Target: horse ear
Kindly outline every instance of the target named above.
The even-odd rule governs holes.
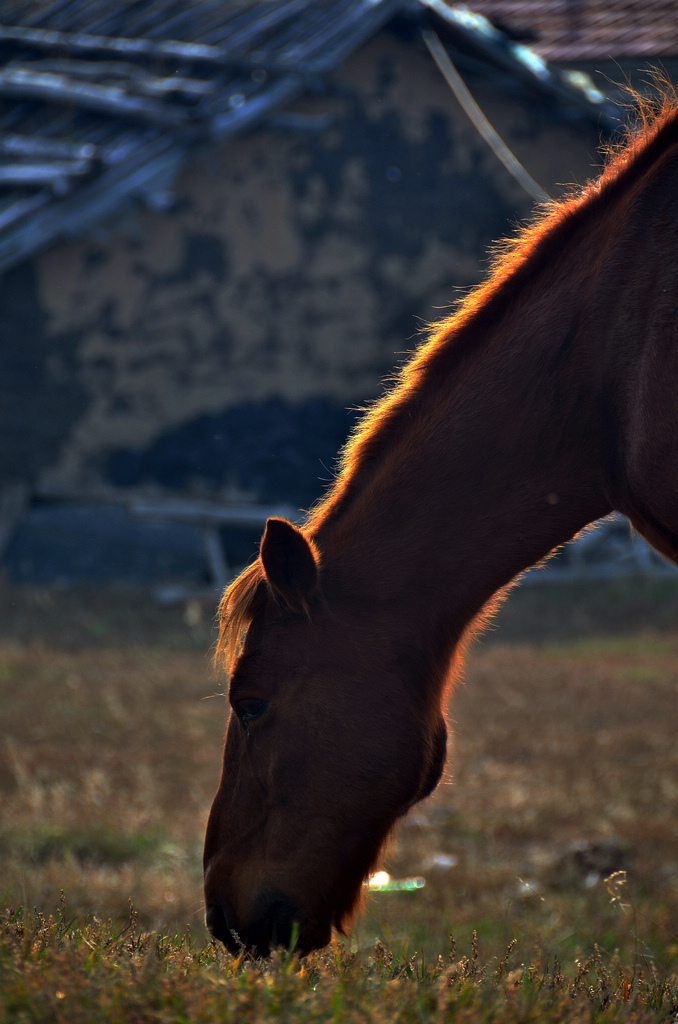
[[[308,602],[318,587],[318,562],[316,553],[312,545],[302,532],[286,519],[276,518],[268,518],[260,547],[260,556],[267,580],[275,595],[280,598],[294,611],[308,611]]]

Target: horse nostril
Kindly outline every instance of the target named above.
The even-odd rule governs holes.
[[[272,947],[281,946],[288,950],[296,933],[295,923],[298,919],[298,915],[292,903],[283,896],[275,894],[264,896],[258,900],[255,909],[254,920],[246,929],[237,934],[227,910],[221,903],[209,903],[206,907],[205,917],[206,925],[214,939],[224,943],[229,952],[236,954],[245,949],[256,957],[267,957]]]
[[[223,907],[217,904],[209,904],[206,908],[205,919],[207,928],[215,939],[222,942],[232,951],[238,947],[233,935],[233,930],[228,918],[228,915]]]

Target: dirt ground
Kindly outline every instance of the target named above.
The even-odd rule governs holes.
[[[432,798],[412,811],[396,833],[384,866],[395,879],[420,877],[426,884],[409,892],[369,892],[349,940],[357,949],[379,937],[402,952],[445,953],[451,933],[466,946],[475,927],[485,950],[501,952],[513,937],[526,946],[540,942],[558,957],[598,943],[606,953],[628,952],[665,969],[678,953],[678,582],[637,580],[605,585],[524,587],[514,592],[483,641],[473,649],[448,711],[453,731],[447,776]],[[205,821],[218,776],[225,711],[223,684],[211,669],[214,601],[192,599],[164,608],[141,592],[28,591],[0,587],[0,891],[3,905],[53,909],[63,888],[71,912],[124,920],[131,897],[145,926],[203,931],[200,856]]]

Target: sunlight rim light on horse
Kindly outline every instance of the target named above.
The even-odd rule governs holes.
[[[296,949],[302,954],[323,946],[350,921],[397,820],[434,790],[446,761],[445,701],[465,646],[518,575],[592,522],[618,509],[659,552],[678,562],[675,382],[678,378],[678,103],[668,85],[659,109],[641,108],[641,129],[613,156],[598,181],[549,208],[497,253],[493,271],[431,335],[405,366],[384,398],[369,410],[346,447],[336,480],[300,529],[283,519],[268,519],[257,560],[228,587],[221,604],[218,657],[228,669],[230,706],[221,779],[209,816],[204,853],[207,922],[212,934],[235,952],[244,947],[260,957],[298,937]]]

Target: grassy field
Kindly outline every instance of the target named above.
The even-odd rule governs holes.
[[[200,858],[205,820],[218,777],[225,704],[210,664],[214,609],[205,601],[161,609],[140,594],[0,591],[0,1021],[313,1020],[400,1021],[676,1020],[678,998],[678,584],[633,582],[628,584],[523,589],[513,594],[490,634],[473,650],[449,711],[454,730],[448,776],[430,800],[414,810],[395,835],[383,867],[396,879],[422,877],[426,885],[412,891],[370,893],[348,939],[301,963],[281,954],[263,966],[231,957],[210,943],[202,921]]]

